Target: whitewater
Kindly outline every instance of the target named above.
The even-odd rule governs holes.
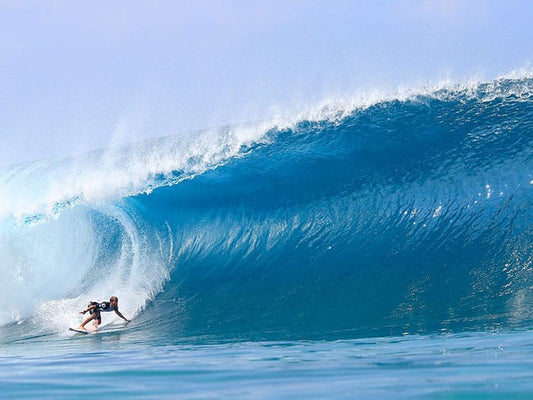
[[[0,372],[0,383],[9,396],[71,397],[80,389],[75,380],[105,385],[102,393],[116,397],[167,397],[178,391],[186,397],[326,397],[407,398],[529,395],[533,390],[531,333],[533,201],[533,78],[526,73],[485,82],[451,83],[386,94],[373,93],[355,98],[328,100],[307,111],[256,122],[150,139],[127,145],[106,148],[61,159],[48,159],[7,167],[0,171]],[[81,323],[80,312],[90,300],[106,300],[112,295],[119,296],[121,313],[134,320],[127,325],[104,314],[104,331],[79,338],[66,330]],[[134,377],[137,387],[117,381]]]

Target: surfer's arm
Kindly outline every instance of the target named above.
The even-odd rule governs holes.
[[[119,317],[128,322],[130,322],[130,320],[129,320],[122,315],[118,310],[115,310],[115,312]]]
[[[80,310],[80,314],[85,314],[87,312],[96,308],[96,305],[92,305],[90,306],[85,310],[81,311]]]

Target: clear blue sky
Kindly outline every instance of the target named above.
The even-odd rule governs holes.
[[[416,1],[312,1],[165,1],[5,1],[0,6],[0,166],[47,157],[67,155],[97,147],[202,128],[255,120],[273,115],[276,109],[295,110],[318,103],[324,97],[357,95],[361,91],[391,89],[448,79],[459,81],[475,78],[489,79],[517,68],[530,68],[533,60],[533,2],[468,0]]]

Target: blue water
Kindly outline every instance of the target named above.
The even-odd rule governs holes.
[[[533,277],[533,169],[533,79],[524,77],[465,85],[456,85],[327,106],[299,116],[148,140],[125,147],[104,149],[60,160],[45,160],[8,168],[0,174],[0,303],[0,386],[4,397],[70,398],[83,393],[112,397],[259,398],[329,397],[368,398],[472,398],[530,396],[533,385],[530,337]],[[105,313],[103,331],[86,336],[67,332],[80,322],[79,312],[89,300],[101,300],[118,295],[121,312],[134,321],[127,325]]]
[[[188,344],[166,345],[147,345],[139,335],[136,343],[118,335],[69,339],[69,343],[54,343],[54,339],[39,340],[33,345],[48,348],[46,356],[3,356],[0,377],[3,397],[72,398],[76,395],[135,398],[369,398],[383,399],[404,398],[458,399],[485,398],[529,398],[533,388],[533,349],[530,332],[512,332],[363,339],[344,341],[296,341],[205,343],[194,341]],[[77,349],[74,353],[61,354],[66,347]]]

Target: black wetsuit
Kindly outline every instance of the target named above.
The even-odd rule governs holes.
[[[98,320],[98,323],[101,324],[101,317],[100,312],[105,312],[118,311],[118,307],[113,308],[110,303],[111,302],[101,302],[99,303],[93,301],[89,303],[89,306],[96,306],[95,308],[90,310],[90,314],[96,313],[96,318],[94,319]]]

